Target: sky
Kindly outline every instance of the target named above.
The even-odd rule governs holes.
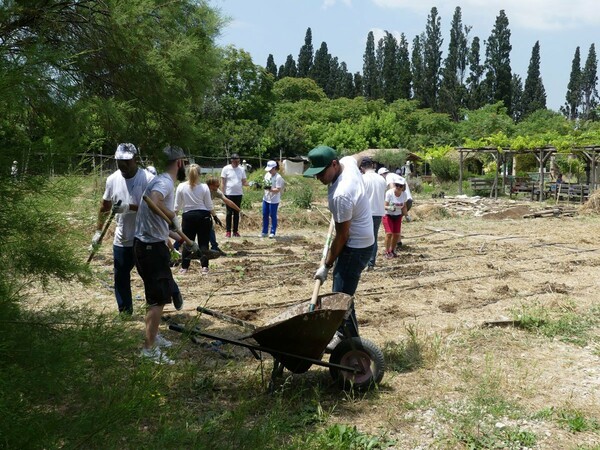
[[[362,72],[363,58],[368,32],[373,31],[377,42],[386,30],[398,37],[403,32],[410,44],[415,36],[425,31],[427,19],[432,7],[437,7],[442,29],[442,60],[446,56],[451,20],[456,7],[461,6],[463,24],[471,26],[470,37],[478,36],[482,43],[481,63],[486,59],[483,41],[488,39],[500,10],[504,9],[509,21],[512,49],[510,57],[512,72],[520,75],[524,84],[533,46],[539,40],[541,57],[540,70],[547,97],[547,107],[556,110],[564,103],[575,50],[579,45],[583,67],[591,44],[595,44],[597,55],[600,41],[600,8],[597,0],[462,0],[429,2],[422,0],[209,0],[209,3],[229,19],[218,40],[218,45],[233,45],[250,53],[255,64],[265,66],[269,54],[273,54],[277,67],[283,64],[290,53],[297,63],[299,48],[303,45],[307,28],[311,27],[313,50],[317,50],[324,40],[331,55],[346,63],[350,72]]]

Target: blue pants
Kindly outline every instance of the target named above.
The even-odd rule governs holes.
[[[357,288],[361,273],[367,266],[371,257],[373,249],[373,245],[363,248],[352,248],[345,246],[336,261],[333,273],[333,292],[342,292],[353,296]],[[350,317],[344,321],[340,329],[343,333],[343,328],[346,327],[352,336],[359,336],[354,304],[352,304]]]
[[[267,234],[269,229],[269,217],[271,220],[271,233],[275,234],[276,232],[278,221],[277,219],[278,203],[269,203],[263,200],[262,209],[263,218],[262,225],[262,234]]]
[[[373,224],[373,230],[375,242],[374,241],[372,254],[368,264],[369,267],[373,267],[375,266],[378,248],[377,239],[378,241],[378,233],[382,220],[382,216],[372,216]]]
[[[135,264],[133,247],[122,247],[113,245],[114,284],[115,294],[119,312],[123,312],[129,314],[133,313],[132,295],[131,288],[130,274]]]

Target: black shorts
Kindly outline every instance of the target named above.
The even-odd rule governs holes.
[[[146,302],[149,306],[164,305],[170,303],[174,289],[174,282],[170,266],[170,255],[168,247],[164,242],[152,243],[145,243],[135,238],[134,243],[134,255],[136,268],[144,283]]]

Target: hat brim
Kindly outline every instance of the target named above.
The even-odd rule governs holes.
[[[327,168],[325,167],[312,167],[308,169],[303,173],[304,178],[305,177],[313,177],[317,175]]]
[[[134,159],[135,155],[131,154],[121,154],[119,155],[115,155],[115,160],[130,160]]]

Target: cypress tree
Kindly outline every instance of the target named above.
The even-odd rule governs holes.
[[[424,40],[424,34],[414,37],[411,59],[413,94],[413,98],[418,101],[421,106],[424,104],[423,97],[423,81],[424,73],[423,50],[422,43]]]
[[[383,48],[381,77],[382,91],[382,96],[385,101],[390,103],[399,98],[398,78],[399,74],[398,60],[397,56],[398,50],[398,44],[394,36],[390,33],[386,31],[383,40]]]
[[[362,89],[363,96],[367,99],[373,99],[375,98],[377,79],[378,77],[375,56],[375,46],[374,35],[372,31],[368,33],[365,52],[363,58],[363,62]]]
[[[382,76],[384,57],[384,42],[383,38],[378,41],[375,56],[377,71],[376,89],[375,94],[375,98],[380,99],[383,95],[383,81]]]
[[[397,57],[398,61],[397,63],[398,71],[398,98],[407,99],[411,99],[411,85],[412,79],[411,74],[410,57],[408,43],[403,32],[400,39]]]
[[[273,55],[269,54],[267,59],[266,66],[266,68],[265,66],[267,72],[272,74],[275,79],[276,81],[277,79],[277,74],[278,76],[277,68],[276,64],[275,64]]]
[[[441,47],[443,40],[441,37],[441,19],[438,15],[437,7],[432,7],[427,23],[423,51],[423,66],[424,70],[423,79],[423,103],[425,107],[429,107],[433,109],[437,109],[438,96],[440,81],[441,53]]]
[[[301,47],[298,58],[297,73],[297,77],[309,77],[310,72],[313,64],[313,56],[312,33],[310,26],[306,32],[304,45]]]
[[[523,118],[525,114],[525,105],[523,101],[523,86],[521,78],[518,74],[513,74],[511,84],[512,82],[512,117],[515,122],[519,122]]]
[[[341,62],[337,71],[337,78],[335,87],[334,98],[338,98],[343,97],[348,98],[352,98],[356,97],[354,83],[352,74],[348,72],[346,62]],[[334,58],[336,61],[337,63],[337,58]]]
[[[353,76],[354,92],[354,97],[362,96],[364,95],[363,86],[363,75],[359,72],[355,72]]]
[[[329,57],[328,76],[324,90],[326,94],[329,98],[339,98],[339,88],[341,81],[339,62],[338,57],[332,57],[330,54]]]
[[[501,10],[496,19],[494,27],[491,34],[486,43],[486,68],[487,70],[485,84],[486,94],[489,102],[494,103],[498,101],[503,101],[506,108],[510,111],[512,103],[511,95],[512,81],[512,76],[510,62],[510,52],[512,49],[510,42],[510,37],[511,33],[508,27],[509,22],[504,10]]]
[[[484,66],[480,64],[480,41],[479,37],[474,37],[468,55],[469,75],[466,80],[467,96],[467,108],[473,110],[479,109],[486,104],[482,83],[482,79],[484,72]]]
[[[278,75],[278,79],[286,77],[297,77],[297,69],[295,61],[290,53],[287,58],[284,66],[281,66]]]
[[[582,100],[581,77],[582,76],[581,69],[580,47],[578,46],[576,49],[572,63],[572,67],[566,95],[566,102],[564,106],[561,110],[567,118],[574,120],[578,118]]]
[[[315,53],[314,62],[308,76],[313,79],[326,93],[329,98],[330,94],[326,91],[329,78],[331,56],[328,51],[327,44],[322,41],[320,48]]]
[[[546,94],[540,72],[540,48],[539,41],[537,41],[533,47],[522,97],[522,111],[524,117],[539,109],[546,109]]]
[[[586,62],[582,74],[581,82],[582,102],[582,117],[585,119],[591,119],[594,108],[597,106],[598,97],[597,84],[598,79],[597,74],[597,58],[595,50],[595,45],[591,44]]]

